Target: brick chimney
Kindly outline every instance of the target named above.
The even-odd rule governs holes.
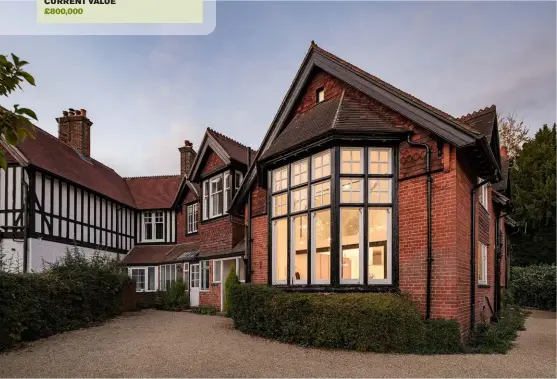
[[[190,173],[194,160],[196,156],[196,152],[194,151],[192,143],[188,140],[185,140],[184,144],[185,145],[179,148],[180,154],[180,158],[181,176],[183,176]]]
[[[505,146],[501,146],[500,149],[500,156],[503,157],[507,157],[508,155],[508,148]]]
[[[58,135],[59,140],[63,142],[76,150],[84,156],[90,159],[90,130],[93,123],[87,118],[87,113],[85,109],[75,110],[71,108],[67,111],[63,111],[62,117],[56,118],[59,126]]]

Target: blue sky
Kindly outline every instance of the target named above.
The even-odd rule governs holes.
[[[188,138],[198,145],[206,128],[211,127],[255,148],[259,145],[312,40],[322,47],[392,84],[453,115],[458,116],[495,103],[501,113],[517,112],[534,131],[543,124],[556,122],[556,7],[554,2],[539,3],[503,2],[488,3],[472,2],[387,3],[371,2],[340,3],[334,2],[219,2],[217,6],[217,27],[209,36],[100,37],[68,36],[0,36],[0,53],[15,53],[31,63],[28,69],[36,78],[38,85],[8,99],[0,98],[1,105],[22,104],[37,111],[41,128],[57,135],[56,118],[67,108],[86,108],[92,121],[92,155],[125,176],[178,173],[179,169],[178,147]]]

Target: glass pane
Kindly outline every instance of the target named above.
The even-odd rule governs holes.
[[[389,224],[390,210],[386,209],[368,209],[368,236],[369,240],[368,255],[368,277],[370,280],[377,279],[387,279],[387,262],[388,242],[389,234],[388,230]]]
[[[340,223],[341,235],[341,280],[356,280],[360,279],[360,227],[361,229],[360,220],[361,209],[355,208],[341,208],[341,219]]]
[[[330,210],[326,210],[320,211],[313,214],[313,218],[312,233],[314,233],[313,244],[314,253],[313,258],[313,266],[314,278],[316,281],[328,283],[330,282]]]
[[[164,224],[162,223],[157,223],[156,226],[156,238],[157,240],[161,240],[164,239]]]
[[[362,173],[362,167],[361,163],[362,151],[361,149],[347,148],[341,148],[341,173],[348,173],[346,174],[354,173],[358,173],[356,174]]]
[[[346,179],[341,179],[341,203],[362,203],[362,179],[348,178]]]
[[[369,179],[369,203],[390,203],[391,201],[390,191],[391,179]]]
[[[295,212],[308,209],[307,208],[307,187],[302,188],[291,192],[292,200],[292,212]]]
[[[313,185],[313,207],[318,207],[328,205],[330,204],[330,181],[323,182]]]
[[[166,290],[166,272],[164,264],[163,266],[160,266],[160,284],[161,290]]]
[[[239,270],[239,280],[241,281],[245,281],[245,273],[246,275],[245,268],[245,264],[244,260],[240,258],[236,261],[240,263],[238,264]]]
[[[273,172],[273,189],[274,191],[278,191],[283,190],[287,188],[287,167],[283,167],[274,171]]]
[[[143,239],[149,240],[153,239],[153,237],[152,224],[150,223],[145,225],[145,238]]]
[[[273,235],[273,246],[275,258],[275,269],[274,267],[275,275],[275,282],[281,281],[286,284],[287,278],[287,220],[285,217],[284,219],[278,220],[274,222]]]
[[[287,193],[279,195],[273,196],[273,216],[278,216],[283,215],[287,213]]]
[[[132,278],[136,283],[136,291],[144,291],[145,289],[145,271],[142,267],[141,269],[132,269]]]
[[[154,291],[155,289],[155,272],[156,268],[154,267],[148,267],[148,288],[146,288],[150,291]]]
[[[387,148],[378,148],[374,149],[370,148],[369,153],[369,174],[390,174],[391,172],[390,164],[391,158],[391,149]]]
[[[292,273],[294,281],[300,281],[306,283],[307,281],[308,258],[307,237],[307,215],[294,217],[292,220],[292,229],[291,233],[292,247],[291,252],[292,250],[293,273]]]

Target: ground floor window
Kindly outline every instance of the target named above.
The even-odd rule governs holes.
[[[135,281],[136,285],[136,292],[150,292],[156,290],[157,276],[157,267],[153,266],[148,267],[130,267],[128,270],[130,277]]]
[[[208,290],[209,288],[209,265],[210,261],[202,261],[201,264],[201,290]]]
[[[488,255],[487,250],[488,249],[486,245],[482,243],[479,244],[478,255],[477,259],[478,261],[478,284],[483,285],[488,285],[487,272],[487,260],[488,262],[487,255]]]
[[[159,289],[162,291],[166,291],[170,286],[173,283],[178,279],[181,278],[180,271],[180,264],[169,264],[165,265],[160,265],[160,284]]]

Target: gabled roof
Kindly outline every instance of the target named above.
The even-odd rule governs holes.
[[[444,140],[459,148],[467,147],[477,150],[477,156],[485,162],[487,166],[482,175],[489,173],[497,178],[499,163],[490,148],[490,144],[482,133],[475,130],[467,124],[397,88],[320,48],[313,41],[262,142],[259,152],[250,168],[240,189],[232,200],[231,210],[235,212],[240,210],[241,204],[255,180],[258,161],[275,142],[285,127],[299,97],[315,69],[319,69],[339,79],[357,90],[382,104]]]
[[[409,130],[398,127],[389,119],[378,112],[374,112],[344,92],[340,97],[321,102],[306,112],[297,115],[283,130],[268,149],[258,159],[262,161],[278,155],[284,151],[307,144],[312,140],[328,133],[354,131],[371,133],[375,134],[408,132]]]
[[[486,136],[487,140],[491,141],[492,134],[497,116],[496,111],[496,106],[494,105],[489,106],[491,107],[487,107],[460,117],[458,120],[463,123],[469,126],[474,130]]]
[[[122,261],[123,264],[133,265],[165,263],[186,260],[186,253],[195,253],[199,252],[199,242],[191,242],[189,243],[171,245],[135,245],[125,257]]]
[[[8,146],[7,149],[15,155],[23,156],[25,163],[39,168],[78,184],[128,206],[135,207],[135,202],[124,179],[113,170],[95,159],[85,157],[69,146],[39,127],[35,127],[35,138],[27,138],[16,147]]]
[[[137,209],[150,209],[171,208],[180,184],[181,179],[179,175],[172,176],[160,176],[138,177],[125,178],[126,183],[135,202]]]
[[[190,190],[194,193],[195,199],[199,199],[200,193],[201,193],[200,186],[196,183],[191,182],[185,174],[180,183],[178,190],[175,195],[174,199],[172,203],[172,208],[176,208],[186,197]]]
[[[188,176],[189,179],[195,182],[199,179],[198,177],[202,169],[201,165],[204,160],[207,153],[211,150],[227,165],[234,161],[244,164],[249,166],[248,161],[248,150],[253,157],[256,152],[252,149],[210,128],[208,128],[202,141],[197,155],[193,163],[191,171]]]

